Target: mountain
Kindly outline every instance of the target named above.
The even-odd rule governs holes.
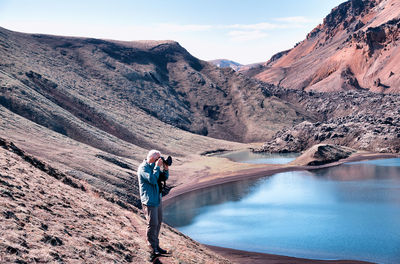
[[[222,69],[195,58],[175,41],[147,41],[129,42],[20,33],[0,28],[0,146],[0,198],[3,209],[0,219],[2,236],[0,260],[19,263],[34,262],[124,262],[143,263],[146,257],[145,224],[139,210],[140,204],[136,169],[151,147],[173,156],[174,179],[185,176],[185,171],[174,169],[196,158],[203,152],[218,149],[235,149],[247,147],[243,142],[265,140],[284,127],[309,119],[290,104],[270,95],[264,86],[229,69]],[[162,241],[169,245],[181,245],[165,263],[229,263],[226,260],[170,227],[164,226]]]
[[[175,165],[183,164],[189,156],[216,149],[238,149],[246,146],[236,142],[265,141],[286,126],[291,126],[312,118],[292,105],[273,96],[257,81],[236,73],[230,69],[222,69],[195,58],[175,41],[147,41],[125,42],[106,40],[19,33],[0,28],[0,136],[13,142],[28,153],[64,171],[69,175],[87,182],[101,190],[115,194],[132,204],[139,206],[137,179],[133,172],[144,158],[148,150],[154,148],[174,157]]]
[[[217,138],[243,142],[258,141],[286,125],[292,125],[303,118],[283,102],[264,95],[262,88],[257,82],[241,76],[229,69],[221,69],[193,57],[176,42],[171,41],[157,42],[153,41],[137,42],[125,42],[91,39],[22,34],[2,29],[0,33],[0,56],[2,61],[0,68],[3,82],[2,86],[15,86],[22,90],[29,90],[24,93],[11,90],[3,90],[0,102],[4,106],[13,111],[63,134],[81,137],[78,132],[66,127],[61,118],[55,119],[37,110],[26,111],[23,106],[34,108],[35,104],[31,104],[31,93],[40,94],[57,106],[65,110],[81,120],[105,131],[129,142],[139,141],[126,130],[120,127],[134,119],[128,116],[150,116],[185,131]],[[283,112],[293,112],[289,116],[281,113],[266,115],[273,108],[282,108]],[[149,141],[142,146],[152,146]]]
[[[207,61],[210,63],[218,67],[223,68],[231,68],[236,71],[240,70],[243,65],[241,64],[240,63],[225,59],[215,59],[217,60],[213,60]]]
[[[374,92],[391,93],[400,93],[400,87],[400,40],[400,2],[396,0],[349,0],[334,8],[329,15],[325,17],[324,21],[309,33],[306,39],[299,43],[292,49],[278,54],[260,67],[251,69],[245,73],[260,80],[290,89],[322,91],[324,92],[367,89]]]

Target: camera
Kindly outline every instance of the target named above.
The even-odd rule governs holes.
[[[163,196],[167,194],[168,194],[169,190],[167,189],[166,182],[166,176],[164,171],[161,171],[159,175],[158,181],[157,181],[159,189],[159,191]],[[172,158],[173,157],[169,156],[165,159],[165,158],[161,156],[161,159],[165,165],[170,166],[172,165]]]
[[[172,157],[170,156],[168,156],[166,160],[165,158],[161,156],[160,158],[162,159],[163,163],[167,165],[167,166],[171,166],[172,164]]]

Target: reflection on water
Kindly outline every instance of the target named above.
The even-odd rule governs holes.
[[[233,161],[238,162],[256,164],[285,164],[291,162],[301,154],[295,153],[283,153],[279,154],[273,153],[274,154],[268,153],[254,153],[249,150],[245,150],[243,151],[238,151],[219,154],[218,157],[222,157],[227,158]]]
[[[228,184],[185,195],[176,203],[165,209],[165,222],[177,227],[184,233],[203,243],[246,250],[310,258],[329,259],[354,259],[372,261],[383,263],[400,263],[400,159],[346,164],[332,168],[310,172],[303,171],[282,173],[262,179]]]
[[[236,202],[248,194],[256,183],[255,181],[240,181],[217,186],[186,194],[181,198],[167,207],[164,214],[166,219],[165,221],[170,225],[178,228],[179,227],[190,225],[195,217],[203,213],[206,207],[212,205],[216,205],[231,201]]]

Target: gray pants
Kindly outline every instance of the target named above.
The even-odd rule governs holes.
[[[162,205],[160,200],[160,205],[157,207],[149,206],[142,204],[144,214],[145,214],[147,226],[147,238],[148,242],[154,250],[157,250],[159,246],[159,236],[162,220]]]

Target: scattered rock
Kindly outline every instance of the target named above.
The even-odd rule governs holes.
[[[319,122],[312,122],[306,121],[296,125],[284,129],[276,133],[271,140],[266,142],[260,149],[254,150],[257,152],[301,152],[317,144],[322,143],[345,146],[356,149],[380,152],[383,150],[387,152],[400,153],[400,142],[398,135],[400,132],[400,122],[397,109],[400,109],[400,95],[383,95],[362,90],[358,91],[354,91],[330,93],[315,93],[311,95],[307,92],[290,90],[279,88],[270,88],[272,94],[290,102],[300,108],[304,109],[318,118]]]
[[[48,225],[41,223],[41,229],[45,231],[49,230],[48,229]]]
[[[341,146],[328,144],[318,144],[305,151],[303,154],[290,163],[294,165],[305,165],[312,166],[321,165],[334,162],[348,157],[352,154],[357,152],[353,149]]]
[[[49,235],[45,235],[41,241],[47,244],[51,244],[53,246],[59,246],[63,245],[63,243],[61,239],[57,237],[53,236],[55,237]]]
[[[3,214],[7,220],[8,219],[14,218],[15,220],[19,220],[18,217],[13,213],[15,212],[10,211],[7,211],[3,212]]]
[[[16,248],[9,246],[6,248],[6,252],[9,254],[14,254],[18,255],[19,250]]]

